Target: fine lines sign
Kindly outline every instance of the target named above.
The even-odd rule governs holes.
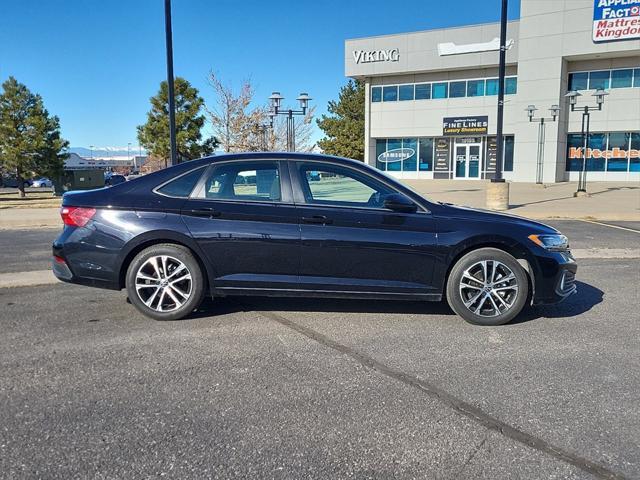
[[[486,135],[488,132],[488,116],[477,116],[473,117],[447,117],[443,118],[443,136],[458,136],[481,135]]]
[[[627,40],[640,39],[640,0],[594,0],[594,9],[592,39],[595,43],[622,40]]]

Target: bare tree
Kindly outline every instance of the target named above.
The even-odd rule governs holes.
[[[245,80],[237,93],[231,85],[225,84],[211,71],[208,80],[216,95],[215,105],[207,107],[207,112],[212,125],[214,134],[219,140],[225,152],[255,151],[261,149],[261,142],[258,127],[268,115],[263,107],[251,107],[254,94],[254,88],[249,80]]]
[[[273,128],[266,131],[266,143],[265,136],[261,131],[261,126],[270,125],[269,110],[267,106],[251,107],[255,92],[250,80],[245,80],[238,92],[211,72],[208,79],[216,95],[216,101],[214,106],[207,106],[207,110],[214,134],[219,141],[225,152],[256,151],[264,150],[279,151],[286,151],[286,117],[280,115],[273,117]],[[311,107],[304,117],[296,117],[295,124],[296,151],[311,151],[315,145],[311,140],[314,130],[313,120],[315,107]]]

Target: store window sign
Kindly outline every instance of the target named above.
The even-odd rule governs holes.
[[[621,149],[615,146],[613,149],[607,150],[592,148],[586,148],[586,158],[611,158],[615,159],[620,158],[640,158],[640,150],[632,149],[630,151],[626,149]],[[579,159],[583,158],[583,149],[580,147],[570,147],[569,152],[569,158],[574,159]]]
[[[594,9],[592,39],[595,43],[622,40],[627,40],[640,39],[640,0],[594,0]]]
[[[378,161],[382,163],[390,163],[399,162],[410,158],[416,154],[415,150],[411,148],[400,148],[388,150],[382,153],[378,157]]]
[[[443,135],[448,136],[459,136],[480,135],[484,135],[488,133],[488,116],[478,116],[474,117],[443,117]]]

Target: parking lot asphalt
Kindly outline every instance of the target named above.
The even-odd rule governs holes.
[[[231,298],[207,302],[190,320],[157,323],[141,316],[125,300],[126,294],[68,285],[0,289],[0,478],[121,478],[161,476],[189,478],[640,478],[640,327],[638,314],[640,259],[585,259],[579,263],[579,293],[558,306],[532,308],[516,323],[500,327],[473,327],[457,317],[443,304],[289,299]],[[597,247],[637,242],[639,236],[631,232],[577,222],[552,222],[577,242],[595,242]],[[22,237],[44,246],[52,230]],[[8,265],[3,247],[0,261]]]

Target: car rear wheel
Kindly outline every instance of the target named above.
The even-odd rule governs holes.
[[[142,314],[157,320],[178,320],[188,315],[200,305],[203,299],[205,291],[205,283],[203,273],[197,261],[189,250],[183,246],[171,244],[158,244],[150,247],[140,252],[133,260],[129,266],[126,277],[126,287],[130,301]]]
[[[527,273],[513,256],[501,250],[493,248],[481,248],[464,255],[455,265],[451,271],[447,285],[447,299],[452,309],[467,322],[479,325],[493,326],[505,324],[514,319],[524,308],[528,295],[528,282]]]

